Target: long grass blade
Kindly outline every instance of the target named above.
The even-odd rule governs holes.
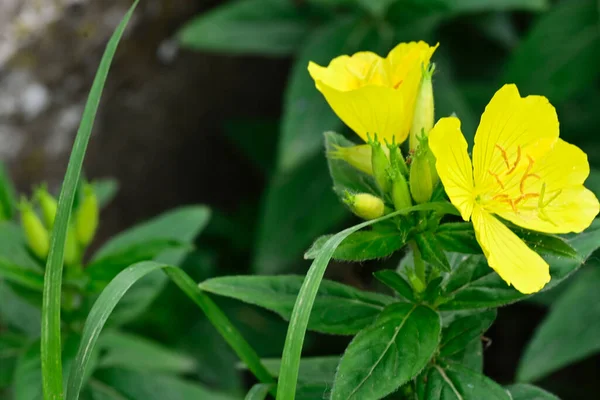
[[[72,365],[68,382],[66,400],[78,400],[86,375],[92,353],[102,329],[107,320],[119,301],[131,286],[149,273],[162,269],[184,293],[202,309],[208,318],[236,353],[261,382],[274,385],[274,379],[263,365],[259,357],[215,303],[210,299],[186,273],[177,267],[150,261],[135,264],[127,268],[114,278],[101,294],[90,311],[85,324],[82,337],[77,355]]]
[[[302,348],[309,319],[316,296],[327,266],[335,250],[346,237],[359,230],[384,220],[400,215],[404,215],[411,212],[431,210],[455,215],[456,210],[450,203],[429,203],[415,206],[391,213],[377,219],[367,221],[344,230],[331,237],[323,246],[308,271],[295,303],[288,328],[280,369],[277,396],[277,400],[294,400],[295,396]]]
[[[138,2],[136,0],[122,20],[109,41],[95,77],[83,114],[73,147],[58,202],[58,209],[50,241],[50,250],[47,261],[44,282],[42,313],[41,342],[41,356],[44,399],[49,400],[59,400],[63,398],[61,350],[61,327],[60,316],[62,275],[66,234],[75,194],[92,128],[107,75],[118,44]]]
[[[264,384],[255,384],[247,394],[245,398],[245,400],[264,400],[266,399],[268,394],[274,385]]]

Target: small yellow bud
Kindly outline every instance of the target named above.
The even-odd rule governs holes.
[[[83,189],[83,198],[76,212],[74,224],[75,226],[76,236],[81,246],[85,247],[89,245],[93,239],[98,226],[99,216],[99,210],[97,198],[92,185],[86,184]]]
[[[49,251],[49,233],[38,216],[33,209],[31,205],[27,200],[23,199],[20,204],[21,224],[28,246],[35,255],[45,261]]]
[[[371,161],[371,147],[367,144],[348,147],[335,146],[335,150],[329,151],[326,155],[332,159],[340,159],[345,161],[352,166],[357,169],[370,175],[374,174],[373,173]]]
[[[411,196],[408,184],[404,175],[400,172],[396,172],[394,178],[392,188],[392,199],[395,209],[398,211],[412,206]]]
[[[57,201],[53,196],[49,194],[45,187],[39,187],[36,191],[34,196],[39,204],[42,212],[42,216],[46,227],[50,230],[53,226],[57,211]]]
[[[388,156],[375,136],[375,140],[371,140],[369,143],[372,150],[371,158],[373,175],[378,186],[384,194],[389,192],[391,188],[390,169],[390,162]]]
[[[353,213],[362,219],[369,220],[378,218],[384,215],[385,211],[385,206],[383,201],[377,197],[367,193],[354,194],[346,193],[344,201],[350,208]]]
[[[432,75],[435,69],[435,64],[432,63],[427,70],[423,71],[420,88],[416,99],[414,116],[410,131],[409,146],[411,151],[416,151],[420,142],[419,138],[424,134],[426,136],[433,127],[434,123],[434,100],[432,84]]]
[[[413,199],[419,204],[428,202],[431,198],[434,186],[437,182],[438,177],[435,168],[435,161],[430,160],[433,156],[427,146],[425,146],[418,150],[413,158],[410,170],[410,178],[409,176],[410,189]]]

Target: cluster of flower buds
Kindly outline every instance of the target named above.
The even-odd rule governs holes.
[[[21,198],[20,206],[21,224],[27,244],[32,253],[41,260],[45,260],[48,256],[50,245],[50,232],[53,228],[58,206],[57,201],[43,186],[36,189],[32,199]],[[64,262],[67,266],[79,263],[83,253],[94,237],[98,226],[99,210],[97,198],[92,185],[86,184],[83,188],[82,195],[77,209],[72,220],[68,226],[64,252]],[[36,209],[42,213],[40,217]]]

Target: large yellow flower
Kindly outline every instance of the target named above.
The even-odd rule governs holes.
[[[598,199],[582,185],[590,172],[586,154],[577,147],[559,139],[559,124],[554,107],[542,96],[521,97],[515,85],[505,85],[493,97],[482,116],[475,137],[472,164],[467,152],[467,143],[460,129],[460,122],[456,117],[442,118],[429,134],[429,145],[436,158],[436,168],[451,202],[457,207],[465,221],[472,220],[478,241],[491,267],[507,282],[523,293],[538,292],[550,279],[548,264],[502,223],[495,215],[525,228],[550,233],[580,232],[589,226],[599,210]]]
[[[341,120],[359,135],[366,142],[367,136],[377,134],[379,141],[386,140],[391,143],[393,138],[398,145],[407,138],[413,118],[416,98],[424,69],[428,67],[430,59],[437,46],[432,47],[424,42],[399,43],[385,59],[371,52],[360,52],[350,56],[344,55],[333,59],[327,67],[322,67],[312,62],[309,63],[308,69],[318,89],[324,96],[331,107]]]

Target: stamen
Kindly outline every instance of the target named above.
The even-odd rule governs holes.
[[[507,173],[507,175],[509,175],[515,170],[521,159],[521,148],[519,145],[517,148],[517,157],[513,165],[509,170]]]
[[[507,169],[510,169],[510,164],[507,155],[506,151],[499,145],[497,144],[494,146],[496,147],[501,151],[502,157],[503,158],[506,165]]]
[[[525,172],[520,182],[520,190],[521,194],[524,194],[525,188],[524,188],[526,180],[529,178],[535,178],[540,179],[540,177],[536,174],[530,174],[531,169],[533,168],[534,162],[533,158],[528,155],[527,158],[528,156],[529,163]]]
[[[550,204],[553,201],[562,193],[562,189],[558,189],[560,190],[555,191],[551,198],[545,203],[542,206],[542,208],[544,208]]]
[[[490,170],[488,170],[488,174],[489,173],[494,177],[501,188],[504,189],[504,186],[502,182],[496,173],[495,173]]]
[[[397,89],[403,82],[403,80],[400,80],[400,81],[396,83],[393,87],[395,88],[393,89]]]
[[[518,205],[520,202],[525,201],[532,198],[536,198],[540,196],[539,194],[535,193],[527,193],[522,195],[515,200],[515,205]]]

